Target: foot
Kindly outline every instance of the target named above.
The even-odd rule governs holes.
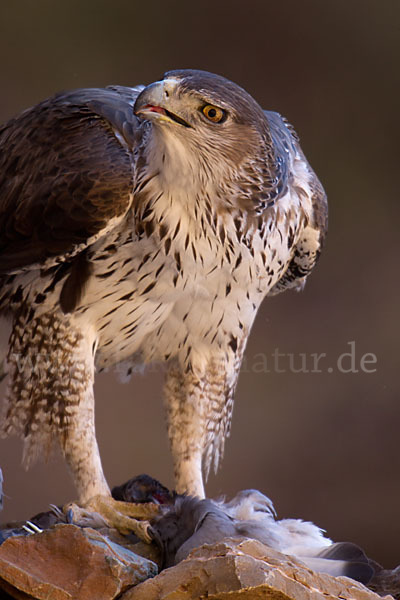
[[[101,496],[94,497],[82,507],[72,503],[66,505],[62,508],[66,515],[68,522],[77,524],[83,526],[89,526],[96,529],[105,526],[117,529],[121,534],[125,535],[133,533],[144,542],[151,543],[153,539],[150,532],[151,530],[149,521],[159,514],[159,505],[152,503],[138,503],[124,502],[115,500],[110,496]]]

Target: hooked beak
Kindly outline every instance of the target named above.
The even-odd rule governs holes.
[[[169,109],[171,103],[170,98],[172,91],[172,86],[175,87],[177,81],[173,80],[165,80],[153,83],[146,87],[137,97],[134,107],[134,114],[145,119],[156,119],[160,121],[177,123],[186,127],[192,127],[184,119]]]

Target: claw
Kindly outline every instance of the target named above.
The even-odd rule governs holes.
[[[68,508],[65,514],[65,517],[68,524],[73,524],[74,520],[73,521],[74,514],[72,509],[70,508],[69,510]]]
[[[61,519],[64,517],[64,513],[63,512],[58,506],[53,504],[49,504],[51,510],[55,516]]]
[[[69,524],[75,524],[82,527],[89,527],[96,529],[106,526],[108,524],[106,519],[97,511],[88,506],[82,507],[74,503],[69,503],[63,507],[63,512],[65,516],[66,520]]]
[[[43,530],[30,521],[26,521],[26,523],[21,527],[29,534],[41,533],[44,531]]]
[[[148,544],[150,544],[153,542],[153,538],[151,534],[152,529],[149,522],[147,521],[136,521],[134,533],[143,541]]]

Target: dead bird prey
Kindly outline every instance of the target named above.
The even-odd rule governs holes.
[[[229,537],[245,537],[258,540],[272,548],[289,555],[295,556],[313,570],[336,576],[344,575],[367,584],[374,575],[374,569],[363,551],[356,545],[348,542],[334,543],[326,537],[321,529],[312,523],[296,519],[275,520],[276,514],[271,500],[256,490],[243,490],[229,503],[186,496],[177,497],[173,506],[166,506],[163,516],[156,518],[152,526],[152,534],[163,553],[164,568],[176,564],[187,557],[191,550],[205,544],[212,544]]]
[[[143,89],[114,86],[103,89],[81,89],[56,95],[27,110],[0,128],[0,331],[8,340],[7,368],[9,383],[3,414],[3,434],[20,434],[24,439],[24,461],[26,465],[58,439],[73,476],[82,505],[94,497],[102,497],[103,509],[112,497],[102,469],[95,433],[93,383],[95,366],[100,370],[118,363],[129,373],[136,365],[159,361],[167,363],[165,398],[177,491],[204,497],[202,468],[207,476],[212,462],[217,469],[231,425],[233,397],[243,353],[255,315],[264,297],[290,288],[301,289],[317,260],[326,230],[327,207],[324,191],[304,155],[294,131],[278,113],[263,110],[247,92],[225,78],[202,71],[175,70]]]

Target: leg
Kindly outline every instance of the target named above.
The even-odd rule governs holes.
[[[233,394],[240,362],[233,357],[231,364],[223,353],[216,356],[211,356],[204,369],[194,371],[192,367],[183,370],[177,363],[170,367],[167,376],[165,390],[168,420],[168,432],[174,464],[176,490],[180,493],[184,492],[204,498],[205,497],[202,473],[202,464],[207,478],[212,461],[216,470],[223,455],[225,439],[229,433],[233,404]]]
[[[71,414],[73,421],[63,434],[63,451],[77,489],[79,502],[85,504],[92,498],[99,495],[110,496],[110,490],[105,478],[103,471],[97,442],[95,434],[93,385],[92,382],[81,399],[78,410]]]
[[[29,319],[29,311],[19,315],[13,326],[8,357],[10,378],[3,429],[5,433],[19,433],[25,438],[24,461],[27,466],[38,456],[48,453],[54,440],[58,437],[76,486],[80,504],[85,505],[87,512],[103,512],[107,523],[136,533],[147,541],[146,524],[137,522],[125,515],[136,515],[135,504],[129,504],[124,515],[118,513],[103,473],[95,432],[93,383],[94,373],[94,359],[93,352],[95,337],[92,330],[79,330],[67,315],[48,313],[34,319]],[[140,504],[138,518],[145,516],[144,506]]]
[[[94,430],[93,363],[92,344],[94,340],[94,331],[80,331],[71,321],[70,316],[57,313],[47,313],[35,318],[30,318],[30,309],[26,306],[15,319],[10,338],[8,357],[9,383],[5,407],[3,429],[4,434],[17,433],[24,438],[24,463],[27,467],[38,457],[48,456],[54,442],[58,439],[65,455],[78,490],[80,500],[84,501],[95,494],[110,493],[102,471]]]
[[[190,375],[185,376],[178,366],[172,366],[167,373],[165,389],[165,395],[167,408],[168,432],[174,464],[175,488],[178,493],[187,493],[201,498],[205,497],[202,474],[202,458],[205,441],[204,412],[204,398],[201,381]],[[188,396],[191,401],[187,401]]]
[[[95,421],[93,383],[94,375],[94,358],[92,354],[93,342],[89,336],[81,337],[73,353],[70,367],[73,374],[73,381],[79,382],[80,392],[79,400],[75,403],[71,403],[68,412],[68,423],[61,435],[63,450],[78,491],[79,502],[83,509],[74,505],[67,505],[65,509],[72,512],[76,521],[90,517],[90,514],[99,514],[109,527],[114,527],[123,534],[133,532],[141,539],[150,544],[152,539],[148,532],[149,524],[146,520],[139,521],[135,518],[144,519],[154,517],[158,512],[158,507],[152,503],[144,504],[138,504],[115,501],[111,496],[109,487],[104,476],[95,433]]]

